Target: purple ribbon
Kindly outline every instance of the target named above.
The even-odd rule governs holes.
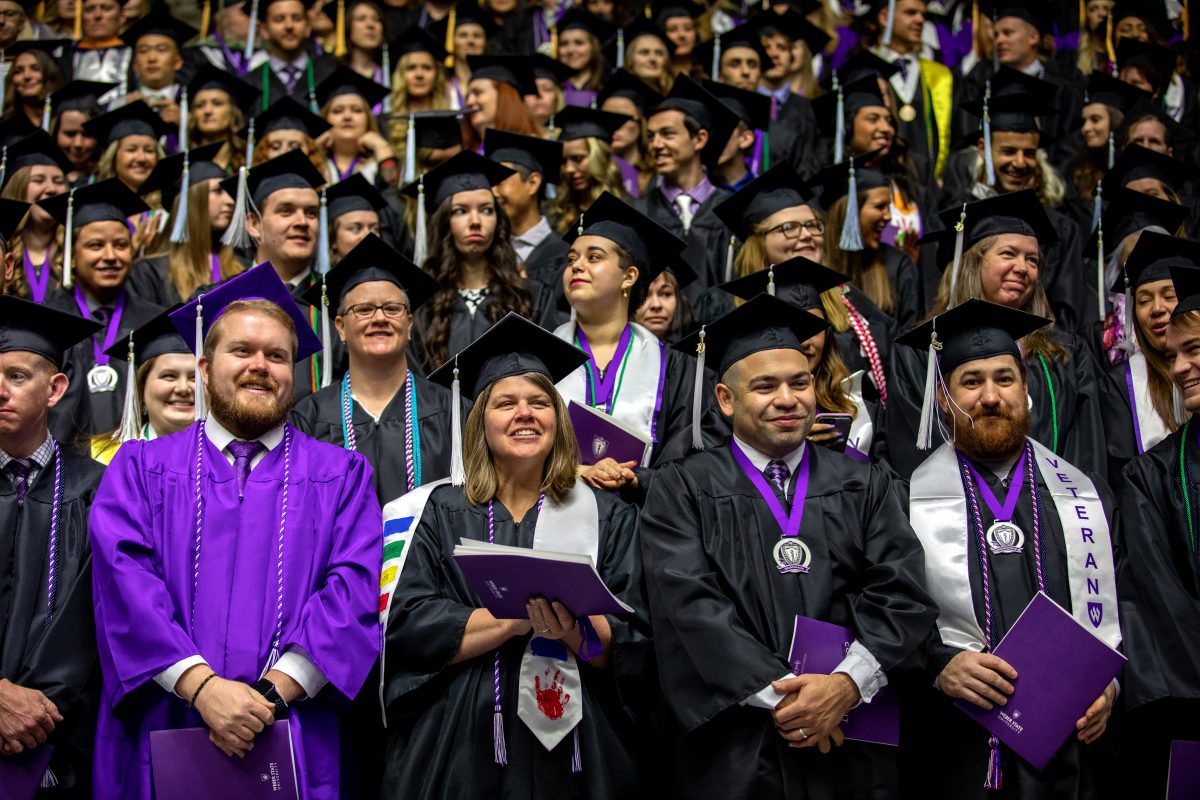
[[[245,75],[247,71],[247,65],[244,61],[242,54],[233,52],[226,44],[222,36],[214,31],[213,38],[217,43],[227,64],[233,69],[235,74],[241,77]]]
[[[49,287],[50,267],[52,250],[48,247],[39,275],[27,251],[23,252],[24,268],[33,301],[40,304],[44,302]]]
[[[1008,522],[1012,520],[1019,497],[1025,481],[1025,465],[1027,454],[1027,448],[1022,453],[1012,473],[1015,477],[1010,485],[1003,505],[1000,504],[991,489],[968,458],[963,460],[976,484],[979,492],[992,514],[995,520],[999,522]]]
[[[95,364],[103,366],[107,365],[111,358],[104,353],[115,344],[119,332],[121,320],[125,306],[126,296],[123,289],[116,302],[112,315],[106,324],[103,345],[97,344],[95,336],[92,337]],[[82,316],[90,320],[94,319],[92,314],[89,310],[83,294],[77,283],[74,290],[74,298]]]
[[[632,331],[629,325],[624,328],[606,374],[600,379],[600,371],[582,326],[576,325],[577,340],[588,357],[587,367],[591,378],[587,385],[588,393],[588,404],[594,406],[604,401],[606,413],[611,414],[615,401],[615,389],[622,362],[626,355],[632,339]],[[595,386],[598,381],[599,387]]]
[[[736,462],[763,498],[785,537],[798,537],[804,512],[804,500],[806,496],[810,469],[810,460],[807,446],[797,470],[797,478],[790,514],[785,514],[783,507],[774,491],[767,482],[761,471],[757,469],[735,441],[731,437],[730,448]]]
[[[211,256],[211,269],[212,281],[214,284],[222,282],[222,272],[219,257],[215,252]]]
[[[667,352],[665,343],[659,341],[660,355],[660,365],[659,378],[656,391],[656,397],[655,406],[651,422],[651,439],[652,443],[657,443],[657,419],[661,410],[667,371]]]
[[[341,181],[353,176],[355,169],[359,163],[359,158],[356,156],[350,163],[345,171],[338,169],[335,161],[331,156],[331,162],[338,173],[338,180]]]
[[[1128,361],[1125,361],[1124,368],[1134,430],[1135,442],[1139,455],[1143,454],[1144,450],[1142,445],[1140,429],[1140,423],[1131,367]]]

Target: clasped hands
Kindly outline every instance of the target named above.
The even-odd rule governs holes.
[[[859,689],[846,673],[835,673],[831,675],[805,674],[772,682],[772,688],[786,695],[771,713],[778,732],[794,748],[817,747],[822,754],[845,742],[839,726],[843,718],[860,699]]]
[[[274,722],[274,705],[248,684],[215,676],[206,683],[195,698],[194,706],[208,728],[210,741],[228,756],[244,757],[253,747],[255,737]],[[213,670],[205,664],[198,664],[188,669],[176,684],[177,694],[185,699],[191,699],[201,684]],[[303,692],[291,678],[272,669],[267,675],[288,703]]]
[[[580,465],[577,471],[577,477],[591,488],[603,491],[617,491],[628,485],[632,488],[636,488],[638,483],[633,469],[638,463],[633,461],[623,462],[618,462],[611,458],[605,458],[592,465]]]
[[[20,686],[6,679],[0,679],[0,756],[15,755],[35,748],[44,743],[55,728],[63,719],[55,704],[40,691]]]

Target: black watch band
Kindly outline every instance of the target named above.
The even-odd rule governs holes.
[[[277,689],[273,683],[268,679],[264,677],[251,684],[251,688],[263,695],[266,700],[274,704],[274,718],[279,719],[286,716],[288,708],[287,704],[279,694]]]

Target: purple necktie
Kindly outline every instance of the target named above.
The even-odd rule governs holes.
[[[105,307],[99,307],[92,312],[94,321],[100,324],[106,328],[112,317],[113,311],[111,308]]]
[[[290,94],[294,89],[300,76],[301,69],[293,65],[285,65],[283,68],[283,76],[286,89]]]
[[[764,473],[773,483],[781,500],[786,500],[786,487],[790,475],[790,471],[787,465],[784,461],[777,459],[771,459],[764,470]]]
[[[250,471],[250,465],[253,458],[264,446],[258,441],[249,441],[234,440],[227,445],[229,450],[234,456],[234,469],[238,484],[239,499],[243,498],[246,479]]]
[[[25,498],[28,490],[28,477],[31,470],[31,465],[28,460],[14,459],[8,463],[8,469],[17,494],[18,503],[23,504]]]
[[[906,81],[911,64],[907,58],[900,58],[895,63],[899,69],[902,80]]]

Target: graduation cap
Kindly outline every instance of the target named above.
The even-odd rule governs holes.
[[[24,220],[31,204],[21,201],[0,197],[0,252],[7,250],[7,243],[13,236],[15,231]]]
[[[917,434],[917,447],[922,450],[932,449],[934,429],[938,422],[937,385],[947,386],[946,376],[959,366],[967,362],[1005,355],[1013,356],[1019,366],[1022,362],[1022,354],[1018,343],[1020,339],[1050,324],[1051,320],[1012,308],[973,298],[917,326],[897,339],[897,343],[928,353],[925,389]]]
[[[514,171],[472,151],[462,151],[403,188],[402,194],[417,199],[417,214],[415,228],[414,261],[419,264],[423,263],[426,255],[427,215],[435,211],[444,202],[458,192],[487,189],[507,179]]]
[[[1084,101],[1085,105],[1095,103],[1106,105],[1127,114],[1143,100],[1149,101],[1153,98],[1149,93],[1124,81],[1115,78],[1100,70],[1094,70],[1088,78]]]
[[[170,318],[171,313],[183,305],[179,304],[170,309],[163,311],[148,322],[135,329],[126,337],[120,339],[105,351],[109,357],[127,362],[127,373],[131,376],[135,375],[139,364],[144,364],[159,356],[169,354],[192,355],[187,343],[176,329]],[[136,380],[127,380],[121,421],[112,438],[120,442],[143,439],[142,415]]]
[[[73,169],[73,165],[48,133],[34,127],[30,134],[13,144],[5,146],[0,154],[0,188],[7,185],[12,176],[22,168],[36,166],[57,166],[63,171],[64,175]]]
[[[833,69],[828,76],[821,81],[821,86],[827,91],[833,91],[837,88],[836,84],[845,85],[853,83],[863,78],[872,76],[888,80],[894,75],[900,73],[899,65],[885,60],[869,50],[864,49],[858,51],[844,62],[841,67]]]
[[[721,101],[688,76],[682,74],[677,76],[667,97],[653,109],[652,113],[670,110],[678,110],[695,120],[701,128],[708,131],[710,140],[701,153],[703,162],[709,166],[715,164],[736,126],[736,119]]]
[[[1118,127],[1115,136],[1116,141],[1126,141],[1129,137],[1130,130],[1137,122],[1142,121],[1148,116],[1153,117],[1162,125],[1166,133],[1166,144],[1178,147],[1184,142],[1194,139],[1195,133],[1175,120],[1157,103],[1150,101],[1139,101],[1130,111]]]
[[[667,267],[672,267],[686,247],[686,243],[631,206],[605,191],[574,223],[563,237],[568,244],[572,243],[580,236],[595,236],[607,239],[625,250],[639,270],[639,282],[644,281],[647,286]]]
[[[831,41],[831,37],[823,30],[806,19],[804,15],[790,8],[781,13],[771,10],[760,12],[747,23],[758,29],[760,36],[780,35],[794,42],[803,41],[808,48],[811,55],[822,53]]]
[[[848,197],[844,222],[838,246],[845,251],[861,251],[863,247],[860,227],[857,223],[859,216],[858,194],[875,188],[890,187],[890,180],[879,170],[865,165],[877,158],[881,151],[877,149],[869,153],[852,157],[824,169],[813,176],[812,182],[819,187],[820,204],[827,211],[839,198]]]
[[[1102,181],[1103,191],[1110,192],[1139,179],[1150,178],[1158,180],[1179,194],[1185,183],[1196,175],[1196,169],[1187,163],[1166,154],[1137,145],[1131,144],[1122,151]]]
[[[598,16],[587,11],[581,5],[576,5],[565,12],[556,24],[559,35],[566,31],[574,29],[582,30],[595,38],[598,42],[603,43],[614,37],[617,30],[615,26]]]
[[[156,191],[160,192],[163,207],[170,209],[178,196],[180,205],[176,211],[170,239],[172,243],[186,242],[188,238],[189,192],[183,191],[210,179],[225,179],[227,170],[213,161],[223,146],[224,142],[215,142],[203,146],[171,155],[160,160],[138,191],[144,196]]]
[[[1147,231],[1140,235],[1124,266],[1123,274],[1118,276],[1112,288],[1113,292],[1132,292],[1142,285],[1157,281],[1171,279],[1174,268],[1200,271],[1200,242],[1167,234]],[[1132,309],[1132,300],[1127,298],[1127,308]],[[1177,292],[1177,296],[1181,299],[1185,296]]]
[[[253,108],[261,93],[255,87],[240,79],[235,74],[220,70],[206,61],[197,71],[187,86],[188,95],[193,101],[200,92],[208,90],[221,90],[229,96],[236,107],[248,112]]]
[[[823,134],[834,139],[834,162],[840,161],[845,155],[846,147],[845,143],[848,124],[861,109],[869,107],[888,107],[877,75],[869,74],[845,84],[839,82],[834,91],[821,95],[812,102],[812,108]]]
[[[560,177],[562,154],[562,142],[517,134],[493,128],[486,131],[483,144],[485,156],[498,163],[518,164],[529,170],[541,174],[544,184],[556,184]]]
[[[97,222],[117,221],[127,225],[128,218],[148,211],[149,207],[119,179],[115,177],[74,189],[64,193],[40,200],[36,204],[65,227],[65,241],[63,251],[63,286],[70,289],[73,284],[72,265],[74,233],[86,225]]]
[[[774,166],[715,207],[713,211],[738,239],[745,241],[754,233],[754,227],[781,210],[798,206],[811,205],[815,198],[814,190],[785,162]]]
[[[1052,25],[1049,13],[1049,5],[1041,0],[977,0],[980,4],[982,12],[995,21],[1006,18],[1017,18],[1027,23],[1043,34],[1052,33]]]
[[[663,44],[669,56],[674,55],[675,45],[655,22],[644,17],[635,17],[624,27],[617,30],[614,36],[607,44],[605,50],[606,54],[614,64],[624,65],[627,48],[637,39],[646,36],[657,39]]]
[[[631,73],[623,69],[618,69],[611,75],[601,91],[597,94],[596,103],[597,108],[602,108],[605,101],[611,97],[617,97],[628,99],[641,109],[650,109],[655,107],[663,101],[664,97]]]
[[[488,79],[511,86],[522,96],[537,94],[536,83],[528,59],[522,56],[480,55],[470,55],[467,61],[472,71],[471,80]]]
[[[535,79],[547,79],[560,86],[576,72],[561,62],[541,53],[536,53],[528,57]]]
[[[334,98],[345,95],[354,95],[363,99],[369,109],[380,103],[389,93],[389,89],[373,80],[364,77],[345,66],[339,66],[318,84],[315,91],[319,106],[324,107]]]
[[[759,93],[741,89],[714,81],[704,80],[702,86],[716,97],[751,130],[767,131],[771,120],[771,97]]]
[[[83,125],[85,133],[107,146],[125,137],[138,135],[151,137],[156,140],[173,132],[174,127],[163,121],[153,109],[143,101],[138,100],[87,121]]]
[[[405,291],[411,312],[415,312],[440,289],[438,282],[375,234],[369,234],[325,275],[322,281],[309,287],[302,296],[305,302],[322,309],[328,306],[339,308],[346,294],[360,284],[378,281],[390,283]]]
[[[1200,270],[1192,266],[1173,266],[1169,268],[1170,274],[1178,301],[1171,315],[1172,319],[1185,313],[1200,310]]]
[[[720,289],[743,300],[748,300],[765,293],[776,297],[800,309],[822,308],[820,294],[848,283],[849,277],[802,256],[797,256],[753,273],[719,285]]]
[[[488,387],[500,379],[534,372],[545,376],[555,384],[587,362],[588,356],[581,350],[514,312],[510,312],[473,342],[427,377],[431,381],[450,388],[452,393],[451,470],[452,485],[461,485],[466,482],[462,456],[462,431],[459,417],[462,395],[475,399]]]
[[[306,106],[288,96],[284,96],[272,103],[264,110],[251,118],[246,128],[241,133],[245,136],[261,138],[272,132],[280,130],[294,130],[303,132],[311,138],[315,139],[333,126]]]
[[[73,346],[102,330],[103,326],[91,320],[41,304],[22,299],[10,294],[0,294],[0,353],[19,351],[31,352],[41,356],[52,362],[57,369],[62,369],[66,352]]]
[[[631,121],[631,116],[576,106],[567,106],[555,115],[555,123],[560,129],[559,141],[564,142],[587,138],[595,138],[611,144],[613,136],[625,123]]]
[[[982,95],[960,104],[961,109],[979,118],[981,126],[979,138],[983,139],[986,181],[988,186],[994,186],[996,181],[992,149],[992,132],[1039,133],[1039,147],[1045,147],[1053,141],[1051,135],[1039,126],[1037,116],[1056,113],[1055,102],[1057,91],[1053,84],[1027,75],[1004,65],[985,84]],[[969,134],[962,146],[970,146],[975,135]]]
[[[693,63],[708,69],[711,77],[715,80],[719,77],[722,54],[734,48],[747,48],[753,50],[759,57],[761,66],[764,70],[773,63],[762,44],[758,28],[748,23],[744,23],[724,33],[717,33],[710,39],[696,46],[693,52]]]
[[[374,211],[378,213],[387,207],[387,201],[379,191],[360,172],[333,185],[325,190],[327,206],[328,222],[331,223],[345,214],[358,211]]]
[[[436,64],[444,61],[448,54],[444,46],[426,30],[418,25],[411,25],[401,34],[390,42],[389,49],[390,57],[398,62],[401,57],[413,53],[422,52],[427,53],[432,57]]]
[[[250,240],[245,228],[247,215],[253,210],[261,211],[267,198],[274,193],[285,189],[306,188],[317,190],[325,183],[325,178],[316,169],[302,150],[295,149],[248,169],[244,166],[239,168],[237,176],[228,178],[221,183],[222,189],[235,199],[235,206],[229,226],[222,239],[222,243],[233,246],[249,247]]]
[[[1108,12],[1108,22],[1114,30],[1122,20],[1129,18],[1139,19],[1161,39],[1168,39],[1172,31],[1171,24],[1167,16],[1165,4],[1157,0],[1141,0],[1137,2],[1116,2]]]
[[[52,113],[60,113],[67,110],[81,111],[90,114],[96,112],[100,107],[99,98],[116,88],[117,84],[76,79],[67,83],[47,97],[43,113],[43,128],[48,128],[48,119]]]
[[[665,29],[667,21],[671,19],[685,17],[694,20],[698,19],[706,10],[705,6],[686,0],[653,0],[650,5],[650,13],[657,25]]]
[[[1188,209],[1181,205],[1120,186],[1108,196],[1099,227],[1093,240],[1094,245],[1103,244],[1103,253],[1099,260],[1104,263],[1129,235],[1150,227],[1159,227],[1171,234],[1178,231],[1188,217]]]
[[[171,39],[182,52],[184,42],[190,41],[199,33],[197,29],[177,18],[163,7],[156,7],[125,30],[119,37],[126,45],[136,48],[137,43],[141,38],[154,35]]]
[[[1143,42],[1130,38],[1122,38],[1116,49],[1116,63],[1119,68],[1134,66],[1141,68],[1154,88],[1154,94],[1158,95],[1165,91],[1169,84],[1175,71],[1177,60],[1176,53],[1169,48],[1149,42]]]
[[[35,125],[23,114],[14,114],[0,121],[0,147],[9,147],[24,139],[40,129]]]

